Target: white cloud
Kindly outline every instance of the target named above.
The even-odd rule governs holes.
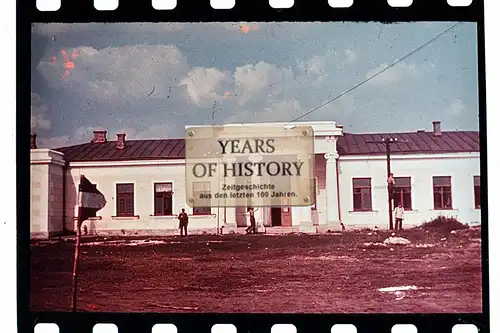
[[[304,61],[298,61],[298,65],[299,69],[303,71],[303,75],[315,75],[320,76],[325,74],[326,68],[326,61],[325,57],[315,55],[310,58]]]
[[[66,50],[67,55],[77,51],[79,55],[73,60],[75,65],[66,79],[60,79],[65,70],[63,57],[52,50],[36,67],[50,86],[60,90],[69,91],[74,95],[79,95],[86,100],[110,102],[128,100],[138,101],[142,98],[170,98],[174,89],[176,97],[202,107],[210,106],[215,102],[230,100],[240,106],[258,98],[272,103],[278,94],[287,99],[287,94],[300,84],[302,89],[304,85],[311,84],[315,78],[311,77],[296,83],[291,68],[283,68],[263,62],[238,66],[233,73],[215,68],[189,68],[186,58],[175,45],[130,45],[118,47],[110,47],[101,49],[85,46]],[[312,74],[319,75],[323,73],[325,65],[324,59],[317,57],[311,59],[308,64]],[[50,54],[57,54],[57,61],[52,63]]]
[[[232,79],[231,75],[227,72],[222,71],[216,68],[205,68],[197,67],[188,72],[186,77],[180,83],[186,85],[188,95],[193,103],[199,106],[205,106],[213,104],[215,101],[219,102],[226,99],[226,94],[231,88]]]
[[[173,137],[172,134],[175,130],[175,124],[165,123],[159,124],[152,125],[143,130],[136,131],[130,128],[121,129],[120,131],[116,131],[116,133],[126,133],[126,139],[134,140],[135,139],[139,140],[144,139],[160,139],[169,138]],[[115,139],[109,139],[114,141]]]
[[[315,55],[305,60],[297,60],[297,67],[299,70],[299,75],[295,79],[296,83],[295,85],[300,88],[309,87],[319,87],[328,77],[327,70],[328,64],[325,56]]]
[[[62,94],[74,96],[76,100],[99,102],[112,108],[116,108],[139,105],[139,108],[161,110],[168,109],[168,120],[159,114],[155,124],[145,128],[135,127],[133,120],[121,119],[118,126],[126,127],[108,130],[108,140],[115,140],[117,132],[126,132],[128,140],[174,137],[183,136],[183,124],[204,123],[210,120],[209,111],[216,102],[215,122],[288,121],[300,116],[311,107],[311,103],[304,103],[308,97],[307,91],[324,89],[321,83],[328,77],[326,73],[330,66],[337,67],[337,62],[328,63],[328,57],[315,55],[297,62],[299,70],[295,76],[291,67],[281,67],[263,61],[240,65],[232,71],[222,70],[218,68],[190,67],[185,56],[175,45],[127,45],[123,46],[98,49],[85,45],[75,49],[66,49],[67,54],[72,54],[77,49],[80,54],[74,59],[75,67],[66,80],[61,80],[60,75],[64,65],[63,59],[59,59],[55,65],[49,60],[54,53],[62,58],[53,48],[36,67],[51,88],[60,90]],[[58,147],[88,142],[92,139],[93,127],[81,127],[72,135],[39,138],[40,146],[51,147]],[[314,113],[314,118],[331,119],[334,110],[323,108]],[[335,110],[339,109],[341,102],[337,100]],[[353,58],[355,54],[347,52],[346,56]],[[315,106],[321,103],[312,101]]]
[[[61,148],[59,147],[69,146],[75,144],[79,144],[80,142],[72,141],[71,137],[67,136],[58,136],[54,137],[37,137],[37,144],[38,148],[50,149]]]
[[[82,126],[77,129],[73,135],[67,136],[43,137],[37,137],[38,145],[41,148],[57,148],[87,143],[91,142],[94,130],[104,128],[101,126]],[[166,124],[159,124],[157,125],[152,125],[145,129],[138,131],[132,128],[108,129],[107,132],[107,139],[111,141],[116,140],[116,133],[126,133],[126,139],[130,140],[139,139],[147,139],[164,138],[169,137],[168,133],[172,130],[173,126]]]
[[[126,140],[157,139],[161,139],[173,137],[172,133],[175,133],[175,124],[164,124],[157,124],[149,126],[142,130],[138,130],[128,127],[116,129],[108,129],[107,134],[107,138],[110,142],[116,140],[116,133],[126,133]],[[91,141],[93,137],[93,131],[98,128],[104,128],[101,126],[82,126],[77,129],[73,135],[67,136],[43,137],[37,137],[37,141],[39,148],[57,148],[87,143]]]
[[[93,127],[83,126],[78,128],[72,136],[66,136],[44,137],[37,137],[37,143],[40,148],[57,148],[67,146],[75,145],[90,142],[93,137],[93,130],[96,128],[100,128],[99,126]]]
[[[76,49],[66,50],[69,55],[78,50],[80,54],[74,59],[75,67],[65,81],[61,77],[64,70],[64,59],[58,54],[57,62],[53,64],[50,60],[52,55],[48,55],[45,60],[40,62],[37,69],[52,87],[63,90],[70,89],[86,98],[107,100],[114,99],[134,99],[145,98],[154,90],[152,96],[166,97],[170,92],[170,88],[179,84],[179,78],[185,75],[188,69],[185,57],[177,47],[172,45],[128,45],[119,47],[108,47],[99,50],[88,46],[83,46]]]
[[[284,119],[290,120],[295,117],[303,113],[303,109],[299,101],[294,98],[290,100],[280,101],[275,103],[269,107],[265,108],[259,115],[259,118],[265,121],[274,122],[282,121]]]
[[[329,103],[316,111],[316,117],[327,119],[331,119],[333,116],[335,121],[337,117],[349,115],[356,110],[356,99],[351,95],[347,94],[332,102]],[[322,102],[325,103],[326,101]]]
[[[85,46],[65,51],[70,54],[79,49],[79,54],[74,61],[76,67],[66,80],[61,80],[61,64],[55,65],[51,63],[49,56],[38,65],[38,70],[52,87],[74,95],[82,100],[100,101],[112,105],[119,105],[125,101],[140,101],[153,91],[151,98],[165,99],[169,95],[176,95],[178,99],[171,107],[168,125],[160,122],[145,129],[136,128],[129,124],[124,131],[129,139],[163,138],[181,133],[178,128],[181,123],[197,119],[199,113],[186,115],[187,110],[208,110],[217,101],[217,121],[229,121],[233,114],[245,121],[259,119],[268,121],[295,117],[301,109],[299,101],[295,99],[298,91],[311,86],[324,69],[325,65],[324,59],[320,57],[311,58],[308,63],[311,75],[294,77],[292,70],[263,62],[239,66],[233,72],[225,71],[215,68],[189,67],[185,57],[177,47],[170,45],[138,45],[97,49]],[[91,141],[93,127],[82,127],[73,135],[39,139],[40,146],[55,147],[78,144]],[[220,116],[219,111],[231,110],[230,115]],[[180,109],[183,117],[175,117]],[[108,137],[113,140],[109,134],[117,131],[108,131]],[[206,113],[202,119],[208,119]]]
[[[40,129],[45,130],[50,130],[52,126],[50,120],[46,118],[47,107],[40,95],[35,93],[31,93],[31,129],[34,130]]]
[[[290,121],[305,114],[312,109],[303,106],[300,101],[295,98],[285,100],[280,100],[270,104],[262,109],[240,109],[225,120],[227,123],[282,122]],[[336,120],[340,116],[346,117],[356,110],[355,99],[349,95],[345,95],[340,99],[326,105],[316,110],[312,113],[304,117],[299,121],[314,120]],[[320,105],[327,101],[322,101],[317,105]]]
[[[292,69],[280,68],[273,64],[269,64],[264,62],[260,62],[254,65],[248,64],[237,68],[234,74],[235,88],[235,94],[237,97],[237,105],[242,106],[253,100],[266,101],[271,100],[280,94],[287,95],[289,91],[293,88],[294,82]]]
[[[345,59],[345,63],[350,64],[354,63],[357,61],[358,57],[357,53],[353,50],[351,49],[347,49],[344,51]]]
[[[153,139],[170,138],[174,136],[171,134],[174,130],[174,126],[171,124],[157,124],[159,125],[155,125],[149,126],[146,130],[142,131],[139,131],[136,136],[137,139]]]
[[[452,101],[452,102],[445,110],[446,113],[452,116],[457,116],[461,114],[466,109],[465,105],[462,100],[458,99],[456,99]]]
[[[293,98],[289,100],[284,100],[273,103],[268,106],[261,109],[254,110],[245,109],[239,110],[224,120],[228,123],[244,123],[267,122],[280,122],[290,120],[300,115],[305,111],[302,107],[299,101]]]
[[[409,64],[405,62],[401,62],[397,64],[371,79],[369,83],[376,85],[383,85],[394,84],[399,83],[408,78],[414,77],[419,75],[421,68],[416,66],[415,64]],[[389,66],[390,64],[384,63],[366,73],[365,80],[374,75]]]

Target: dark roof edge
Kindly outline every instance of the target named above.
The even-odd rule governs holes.
[[[407,134],[420,133],[415,131],[401,132],[367,132],[359,133],[345,132],[344,130],[343,135],[352,135],[356,136],[367,135],[403,135]],[[185,140],[185,138],[166,138],[162,139],[132,139],[128,141],[142,142],[143,141],[153,141],[176,140]],[[86,142],[74,145],[60,147],[56,148],[51,149],[57,151],[84,145],[91,142]],[[479,135],[480,131],[442,131],[443,134],[450,133],[478,133]],[[116,142],[116,140],[109,140],[106,142],[111,143]],[[433,133],[428,131],[423,132],[426,133]]]
[[[186,158],[184,157],[133,157],[131,158],[121,158],[117,159],[115,158],[95,159],[89,158],[91,159],[88,159],[66,160],[69,162],[78,162],[76,163],[85,162],[117,162],[138,161],[158,161],[165,160],[163,161],[178,160],[183,160]]]
[[[419,130],[417,131],[393,132],[367,132],[355,133],[351,132],[343,131],[343,134],[350,135],[395,135],[421,133],[431,134],[434,132],[426,130],[421,131]],[[442,130],[441,132],[442,134],[451,133],[475,133],[479,134],[480,132],[481,131],[471,130],[464,130],[446,131]]]
[[[391,153],[391,156],[400,155],[430,155],[449,154],[472,153],[479,153],[479,150],[448,150],[444,151],[396,151]],[[385,156],[386,152],[368,153],[347,153],[337,152],[341,156]]]

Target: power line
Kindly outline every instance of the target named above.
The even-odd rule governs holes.
[[[290,121],[289,124],[301,119],[307,116],[321,108],[329,104],[350,92],[371,80],[394,66],[427,46],[452,30],[463,22],[459,22],[448,28],[444,31],[437,35],[433,38],[410,52],[401,58],[398,59],[394,62],[383,69],[379,71],[347,90],[317,107],[309,111]]]

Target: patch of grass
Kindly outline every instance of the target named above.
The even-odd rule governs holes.
[[[469,229],[469,225],[462,223],[455,218],[451,217],[439,216],[434,219],[428,222],[423,223],[421,227],[422,229],[432,231],[439,232],[448,233],[453,230]]]

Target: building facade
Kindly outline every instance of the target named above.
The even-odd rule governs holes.
[[[433,124],[433,130],[404,133],[349,134],[334,122],[305,122],[300,124],[312,126],[314,130],[315,156],[315,204],[309,207],[262,207],[257,209],[255,216],[262,232],[323,232],[336,230],[369,227],[388,228],[387,167],[386,151],[382,138],[395,138],[399,141],[391,145],[391,168],[396,181],[394,203],[401,202],[405,208],[404,226],[415,226],[440,215],[455,217],[465,223],[480,223],[480,178],[479,132],[441,132],[439,121]],[[183,207],[188,212],[190,220],[189,228],[192,233],[223,233],[238,232],[248,225],[246,207],[221,208],[213,207],[191,208],[186,204],[184,139],[146,140],[126,140],[126,135],[118,134],[116,140],[108,141],[106,130],[96,130],[90,143],[50,150],[36,148],[36,137],[32,135],[31,164],[31,238],[42,238],[74,232],[77,213],[78,183],[81,175],[85,175],[106,198],[107,204],[96,217],[84,222],[84,234],[177,234],[178,221],[176,217]],[[227,126],[261,126],[264,124],[228,124]],[[285,126],[281,122],[266,125]]]

